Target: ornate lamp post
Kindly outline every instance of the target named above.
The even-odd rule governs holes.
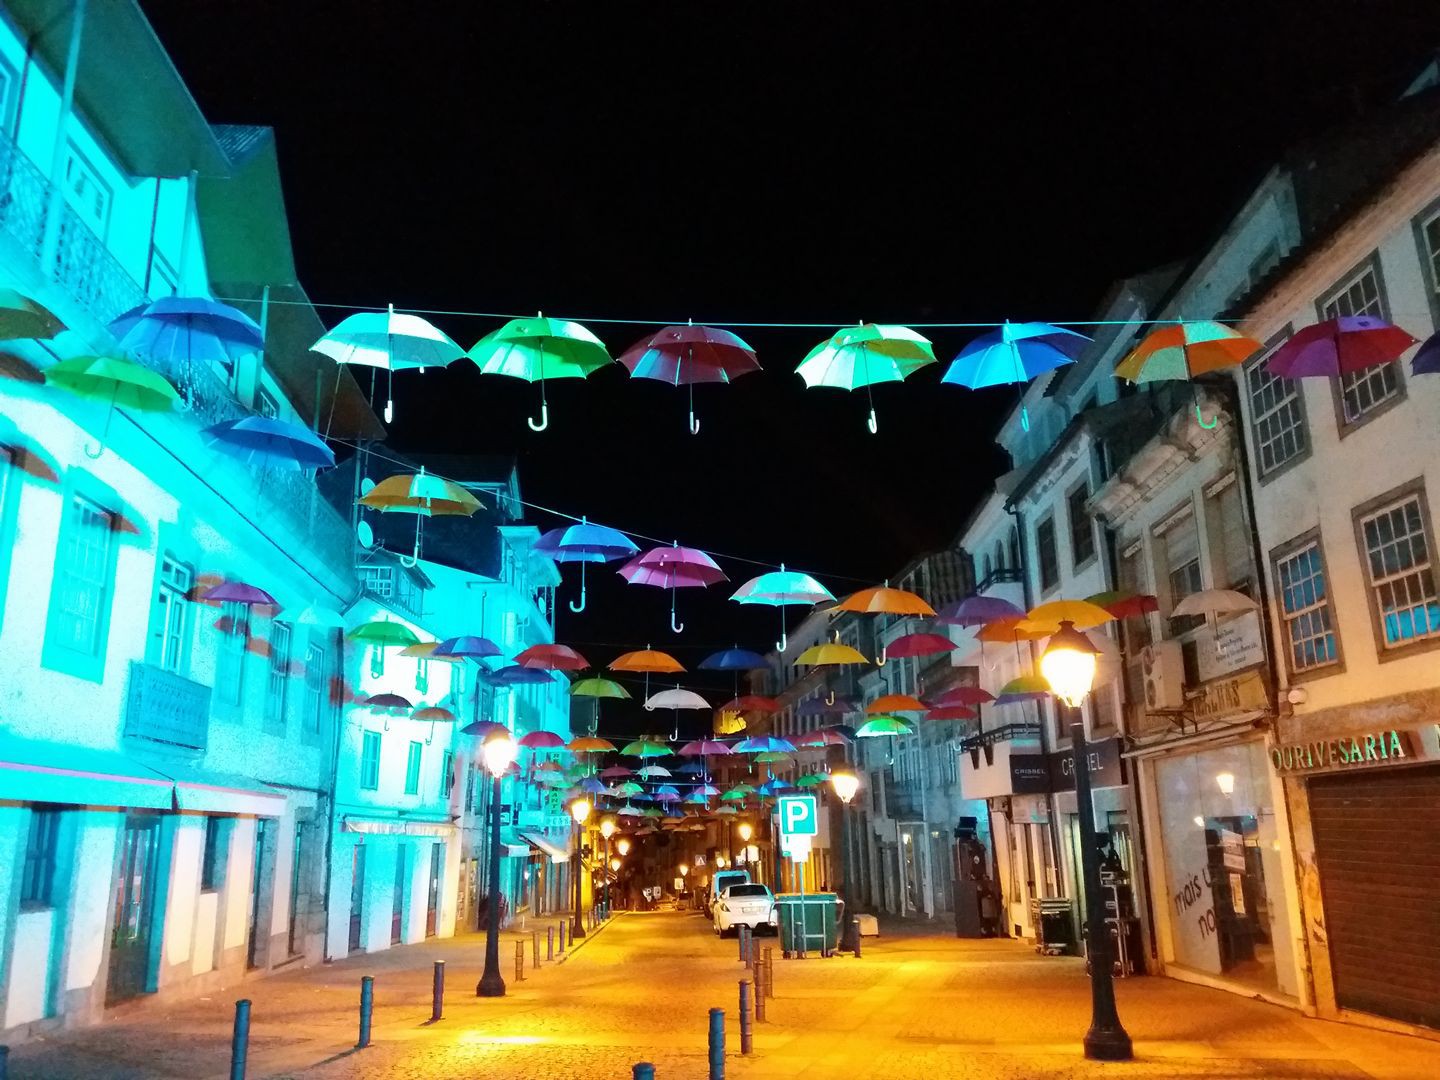
[[[842,900],[847,900],[851,893],[848,806],[858,790],[860,782],[858,775],[847,768],[832,773],[830,779],[832,789],[842,802],[840,818]],[[847,906],[838,946],[839,950],[854,952],[858,944],[855,916]]]
[[[574,907],[570,934],[572,941],[586,936],[582,911],[583,871],[583,826],[593,808],[589,799],[582,795],[574,799],[570,805],[570,811],[575,824],[575,848],[573,856],[574,898]]]
[[[496,732],[485,740],[482,746],[482,755],[485,766],[492,776],[491,807],[491,824],[488,865],[489,888],[487,933],[484,971],[476,989],[477,996],[494,997],[505,996],[505,984],[499,966],[499,927],[501,804],[501,778],[516,757],[518,747],[509,732]]]
[[[617,828],[616,818],[607,815],[599,824],[599,831],[605,844],[604,853],[600,863],[603,873],[603,867],[608,863],[611,845],[610,841]],[[605,913],[608,917],[611,905],[611,882],[609,876],[605,880],[604,905]]]
[[[1085,1057],[1098,1060],[1129,1060],[1133,1057],[1132,1043],[1117,1014],[1111,966],[1111,948],[1100,881],[1099,858],[1088,758],[1088,749],[1080,707],[1091,690],[1096,670],[1098,649],[1066,620],[1051,640],[1040,660],[1040,669],[1055,696],[1070,710],[1069,724],[1072,744],[1086,914],[1086,937],[1092,993],[1092,1021],[1084,1040]]]

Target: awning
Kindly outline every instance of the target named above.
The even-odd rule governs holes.
[[[428,818],[372,817],[347,813],[342,820],[342,831],[361,834],[423,836],[450,839],[457,833],[455,825],[447,819]]]
[[[119,752],[35,740],[5,739],[0,740],[0,800],[126,807],[165,810],[172,809],[174,783],[154,770]]]
[[[174,781],[174,802],[176,810],[275,817],[282,816],[288,803],[284,794],[257,781],[236,775],[206,771],[182,765],[167,763],[158,767]]]
[[[568,846],[564,847],[559,846],[542,834],[530,831],[522,831],[520,834],[525,841],[554,861],[566,861],[572,856]]]

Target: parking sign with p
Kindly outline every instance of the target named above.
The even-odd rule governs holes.
[[[781,832],[786,835],[813,836],[818,833],[817,801],[813,795],[793,795],[778,798],[777,810]]]

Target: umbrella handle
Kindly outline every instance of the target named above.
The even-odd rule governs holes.
[[[676,612],[672,606],[670,618],[670,626],[673,632],[678,633],[683,632],[685,625],[683,622],[677,622]]]
[[[867,423],[868,429],[872,435],[878,433],[878,424],[875,410],[872,403],[870,408]]]
[[[435,722],[431,721],[429,733],[424,743],[428,746],[433,742]]]
[[[1197,422],[1202,429],[1211,430],[1217,427],[1220,419],[1218,415],[1207,423],[1202,413],[1199,403],[1197,402],[1194,407]]]
[[[415,543],[411,556],[397,555],[397,559],[401,565],[407,568],[413,568],[419,562],[420,540],[421,520],[417,515],[416,534]]]
[[[780,639],[776,644],[777,651],[782,653],[788,648],[788,632],[782,628],[782,635]]]
[[[541,432],[545,431],[549,425],[548,402],[542,400],[541,407],[541,416],[538,424],[535,418],[527,418],[528,425],[532,431]]]
[[[877,667],[883,667],[887,664],[886,648],[883,644],[877,655],[875,661]]]
[[[586,608],[587,598],[587,594],[585,580],[585,562],[581,561],[582,572],[581,590],[578,607],[573,599],[568,605],[572,612],[577,613],[583,612]]]
[[[700,422],[695,416],[693,410],[692,410],[689,417],[689,430],[692,435],[698,435],[700,428]]]
[[[834,689],[832,687],[824,703],[828,706],[833,706],[835,703],[836,697]]]

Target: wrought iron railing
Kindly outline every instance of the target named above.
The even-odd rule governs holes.
[[[196,750],[204,750],[207,746],[211,693],[211,688],[154,665],[131,662],[124,725],[124,736]]]

